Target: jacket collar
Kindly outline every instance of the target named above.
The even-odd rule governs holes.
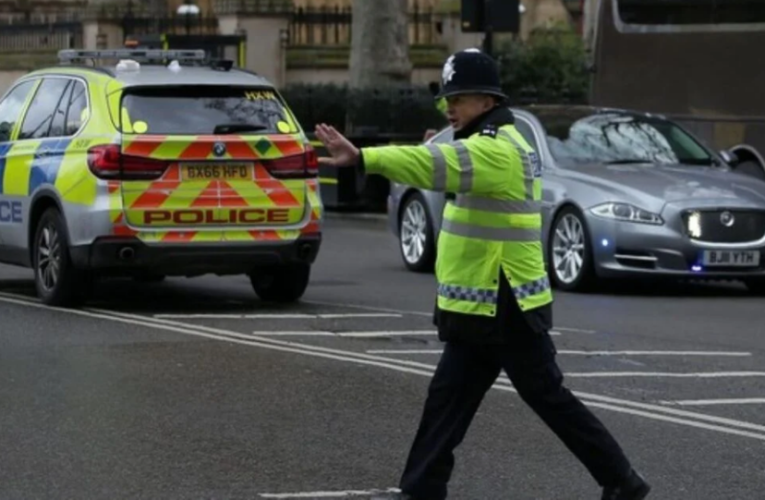
[[[460,130],[455,132],[454,137],[455,140],[464,139],[472,135],[481,131],[488,126],[499,127],[510,124],[514,124],[514,114],[504,105],[493,108],[477,117]]]

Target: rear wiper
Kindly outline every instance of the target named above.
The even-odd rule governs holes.
[[[637,164],[654,163],[649,160],[631,159],[622,159],[620,160],[615,160],[606,162],[607,165],[632,164]]]
[[[269,127],[262,125],[247,124],[237,123],[231,123],[229,124],[220,124],[216,125],[214,129],[213,134],[227,134],[240,132],[257,131],[265,130]]]

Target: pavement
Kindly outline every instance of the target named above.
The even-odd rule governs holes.
[[[442,348],[432,327],[435,277],[404,270],[395,239],[379,220],[328,219],[325,240],[303,303],[278,308],[259,302],[244,277],[176,279],[153,285],[114,280],[99,285],[92,301],[82,310],[58,310],[42,306],[35,298],[29,270],[0,266],[0,499],[58,498],[225,499],[290,498],[370,498],[395,486],[415,432],[430,378]],[[554,338],[567,384],[607,425],[654,488],[649,499],[761,499],[765,445],[765,332],[762,298],[751,297],[736,283],[652,286],[627,282],[611,284],[597,294],[556,293]],[[463,444],[458,448],[449,499],[600,499],[600,489],[570,453],[516,395],[504,374],[486,397]]]

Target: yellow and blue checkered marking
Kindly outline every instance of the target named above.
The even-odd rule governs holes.
[[[38,147],[34,155],[30,172],[28,194],[31,194],[43,184],[55,184],[64,156],[68,147],[71,142],[71,138],[43,140]]]
[[[47,184],[55,185],[60,170],[67,150],[72,140],[71,138],[42,139],[37,144],[20,142],[15,144],[11,143],[0,144],[0,195],[25,196],[31,195],[40,187]]]

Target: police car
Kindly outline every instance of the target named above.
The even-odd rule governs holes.
[[[321,241],[322,204],[319,196],[317,156],[287,104],[266,79],[224,61],[209,61],[203,51],[122,50],[102,51],[67,50],[59,52],[59,65],[30,73],[17,80],[0,101],[0,262],[33,268],[38,296],[48,305],[75,306],[82,303],[95,276],[119,275],[154,281],[169,276],[248,274],[257,295],[265,301],[296,301],[304,294]],[[109,59],[109,65],[94,64]]]

